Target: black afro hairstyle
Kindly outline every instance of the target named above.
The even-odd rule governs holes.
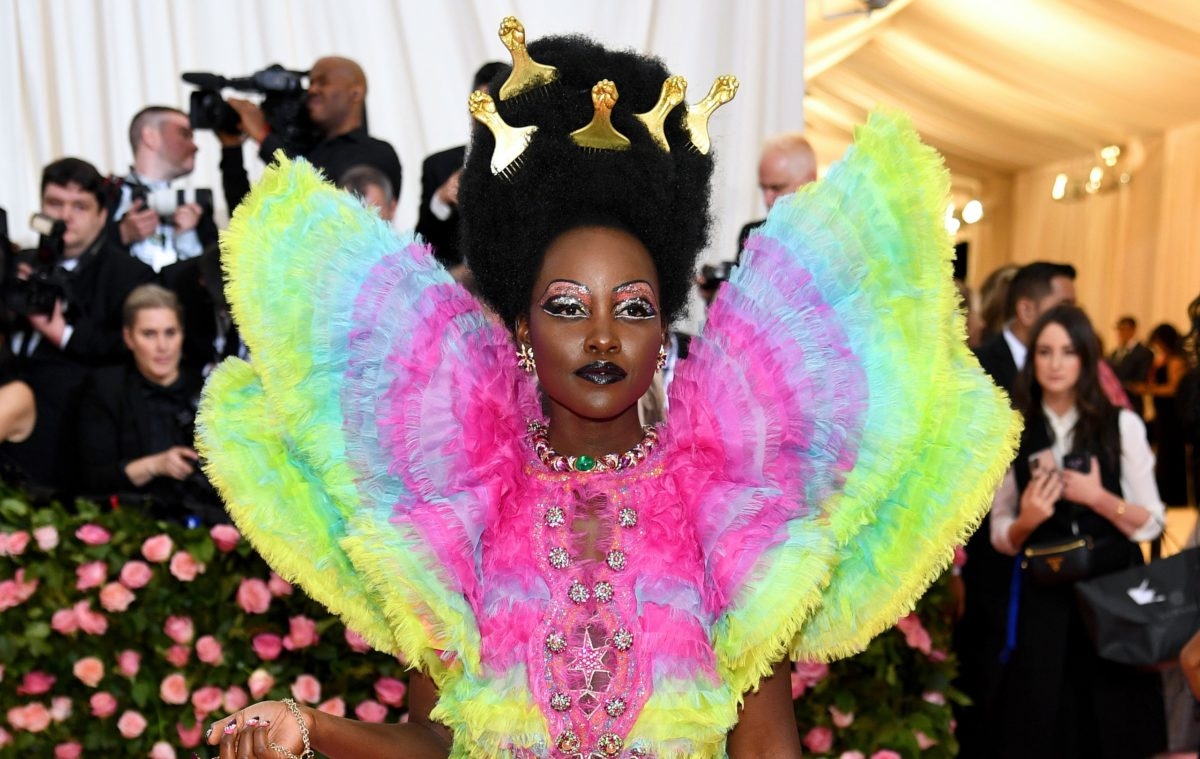
[[[480,294],[510,327],[527,311],[545,251],[557,236],[579,226],[596,224],[623,229],[637,237],[648,250],[657,270],[664,324],[684,313],[698,253],[707,243],[712,155],[702,155],[692,144],[684,125],[685,105],[681,103],[669,112],[664,129],[671,151],[664,151],[634,114],[652,110],[670,73],[660,60],[630,51],[612,51],[585,37],[546,37],[527,46],[533,60],[558,68],[558,80],[503,101],[496,97],[496,110],[506,123],[517,128],[535,124],[537,131],[519,159],[501,175],[493,175],[490,166],[495,141],[487,126],[476,123],[459,191],[463,246]],[[615,82],[619,96],[611,118],[614,128],[631,140],[630,150],[583,149],[570,139],[570,133],[588,124],[593,117],[592,86],[605,79]],[[499,93],[505,74],[493,80],[489,91]]]

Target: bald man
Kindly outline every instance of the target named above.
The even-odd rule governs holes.
[[[766,140],[762,148],[758,167],[759,185],[767,211],[771,209],[778,198],[794,192],[802,186],[815,180],[817,175],[816,156],[811,146],[800,132],[788,132],[775,135]],[[738,240],[738,257],[747,237],[766,220],[761,218],[742,227]]]
[[[367,93],[367,79],[361,67],[353,60],[337,56],[318,59],[308,73],[309,83],[306,104],[310,118],[324,139],[303,156],[335,181],[354,166],[365,165],[375,167],[388,178],[398,198],[402,177],[401,163],[390,143],[369,136],[366,130],[365,100]],[[242,161],[241,142],[246,136],[259,144],[259,157],[269,164],[276,150],[287,149],[278,136],[272,134],[261,109],[255,103],[231,97],[228,102],[240,116],[240,135],[219,135],[224,146],[221,168],[227,202],[232,210],[250,187]]]

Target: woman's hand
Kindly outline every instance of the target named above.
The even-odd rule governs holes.
[[[251,705],[228,717],[214,722],[209,728],[205,740],[206,745],[219,745],[219,759],[257,758],[262,759],[281,759],[287,755],[273,748],[272,743],[296,756],[300,756],[306,747],[304,738],[313,728],[314,720],[310,709],[299,707],[300,719],[296,718],[284,703],[277,701],[266,701]]]
[[[1069,469],[1062,471],[1063,493],[1064,497],[1071,501],[1085,505],[1094,510],[1107,492],[1101,483],[1098,459],[1092,456],[1089,470],[1086,474]]]
[[[1020,499],[1020,511],[1017,521],[1023,526],[1026,533],[1032,532],[1053,515],[1056,502],[1062,497],[1064,490],[1063,477],[1057,472],[1037,476],[1027,485]]]

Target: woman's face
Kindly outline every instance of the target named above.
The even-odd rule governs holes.
[[[547,249],[539,276],[533,288],[528,318],[518,318],[516,334],[518,341],[532,345],[539,383],[551,405],[551,421],[563,412],[588,421],[607,421],[636,411],[636,402],[647,390],[657,370],[657,355],[664,338],[656,270],[644,245],[628,232],[605,227],[581,227],[562,234]]]
[[[125,343],[132,353],[138,370],[146,379],[161,385],[169,385],[178,377],[183,335],[176,312],[172,309],[163,307],[142,308],[137,312],[132,326],[124,328],[123,335]]]
[[[1037,337],[1034,348],[1035,376],[1045,395],[1059,395],[1073,392],[1080,376],[1081,368],[1081,360],[1066,329],[1058,323],[1049,322]]]

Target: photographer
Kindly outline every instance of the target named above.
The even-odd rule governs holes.
[[[130,122],[129,135],[134,161],[129,174],[124,177],[118,206],[114,213],[117,223],[114,231],[122,245],[130,248],[130,253],[158,272],[170,263],[199,256],[206,245],[216,242],[217,230],[212,218],[211,199],[206,207],[197,202],[178,203],[170,193],[172,181],[192,173],[197,148],[187,114],[177,109],[163,106],[150,106],[139,111]],[[150,200],[167,197],[166,208],[156,208]]]
[[[368,136],[365,125],[366,77],[359,65],[351,60],[339,57],[325,57],[316,61],[309,73],[306,107],[312,122],[320,129],[323,139],[303,156],[335,182],[350,168],[362,164],[375,167],[388,178],[398,197],[402,179],[401,163],[390,143]],[[243,163],[241,143],[246,135],[259,144],[259,156],[266,163],[273,162],[276,150],[288,152],[282,139],[272,133],[262,110],[255,103],[231,97],[228,102],[240,118],[240,136],[217,133],[223,145],[221,165],[222,180],[227,202],[231,211],[250,188]]]
[[[142,285],[129,294],[123,309],[123,341],[132,354],[132,362],[94,371],[83,389],[79,430],[85,491],[99,497],[117,494],[143,502],[155,518],[202,522],[225,521],[215,494],[198,468],[198,455],[193,448],[194,418],[202,383],[198,373],[181,369],[183,336],[181,304],[173,293],[157,285]]]
[[[70,490],[74,483],[73,444],[77,393],[89,368],[120,362],[125,351],[121,339],[121,304],[128,293],[138,285],[154,280],[154,271],[111,242],[105,232],[107,220],[105,180],[91,164],[76,158],[64,158],[47,165],[42,176],[42,214],[62,223],[61,239],[45,241],[39,254],[27,254],[14,273],[43,294],[40,298],[18,297],[24,292],[17,282],[4,282],[7,307],[18,306],[26,311],[13,314],[14,329],[10,337],[14,373],[34,390],[37,406],[37,423],[28,440],[0,445],[3,455],[31,482],[56,490]]]

